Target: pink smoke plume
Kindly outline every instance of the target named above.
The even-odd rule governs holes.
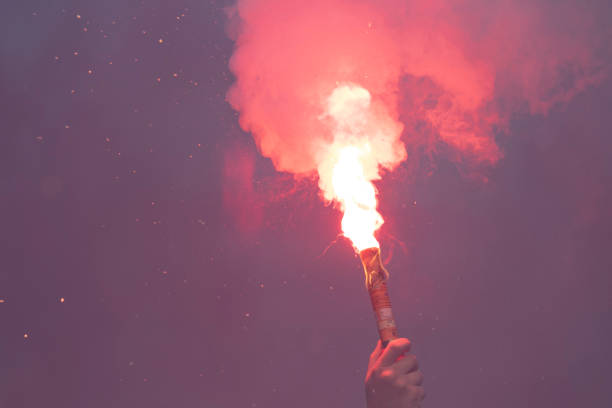
[[[603,56],[610,54],[610,28],[579,1],[499,1],[477,0],[461,1],[439,0],[425,1],[385,0],[371,1],[349,0],[240,0],[229,11],[230,18],[229,31],[236,43],[230,66],[237,79],[226,97],[239,113],[242,128],[252,133],[262,154],[270,158],[278,170],[304,175],[318,174],[324,197],[330,198],[331,175],[325,173],[329,159],[326,153],[338,138],[338,122],[330,111],[332,94],[340,87],[365,89],[368,93],[366,110],[362,111],[358,100],[356,112],[366,118],[361,128],[352,127],[348,137],[366,145],[380,144],[373,155],[374,174],[366,175],[368,181],[378,178],[380,169],[393,170],[416,144],[426,144],[425,149],[432,150],[441,143],[450,146],[458,155],[480,163],[494,163],[503,156],[493,134],[505,130],[513,112],[544,114],[552,107],[565,103],[582,90],[602,80],[607,70]],[[433,136],[424,138],[408,122],[426,124]],[[363,131],[383,127],[379,136],[362,138]]]

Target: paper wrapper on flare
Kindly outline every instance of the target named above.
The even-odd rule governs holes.
[[[384,267],[381,260],[379,248],[369,248],[364,250],[360,251],[360,256],[365,272],[366,284],[374,311],[377,323],[379,335],[384,348],[391,340],[397,338],[397,329],[393,319],[391,305],[386,283],[388,277],[388,273]]]

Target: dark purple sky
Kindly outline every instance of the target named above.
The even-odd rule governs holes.
[[[87,1],[19,1],[5,6],[0,19],[0,95],[2,126],[0,168],[1,265],[0,277],[0,407],[106,408],[111,407],[296,407],[364,407],[362,385],[367,359],[377,337],[359,263],[348,243],[342,240],[323,253],[338,233],[340,214],[320,202],[313,183],[293,184],[289,178],[275,173],[269,161],[260,157],[250,136],[241,131],[224,95],[233,81],[227,66],[233,45],[225,35],[222,2]],[[509,134],[499,137],[506,158],[487,171],[488,184],[462,176],[462,169],[440,152],[433,175],[424,170],[401,171],[379,182],[385,226],[382,232],[383,252],[392,255],[390,289],[400,333],[412,339],[426,379],[427,407],[607,408],[611,406],[612,282],[612,81],[607,80],[545,116],[514,116]]]

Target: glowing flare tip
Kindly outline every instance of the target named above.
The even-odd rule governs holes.
[[[355,249],[359,251],[369,248],[379,248],[379,244],[374,235],[384,222],[377,210],[377,193],[372,181],[380,179],[380,171],[391,170],[406,157],[403,143],[398,142],[402,127],[393,118],[377,98],[373,97],[367,89],[355,83],[340,83],[332,91],[327,100],[325,113],[320,117],[330,128],[333,140],[320,146],[318,160],[319,185],[326,200],[337,202],[344,215],[342,221],[342,233],[352,241]]]
[[[344,214],[341,225],[343,234],[351,240],[356,248],[360,251],[369,248],[378,248],[379,244],[374,235],[375,231],[383,224],[383,218],[377,210],[376,190],[372,182],[366,179],[360,157],[364,153],[355,146],[349,146],[340,150],[337,164],[333,168],[332,182],[335,194]]]

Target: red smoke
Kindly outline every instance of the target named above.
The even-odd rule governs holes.
[[[246,130],[252,132],[263,155],[271,158],[278,170],[311,175],[320,165],[319,152],[333,141],[329,121],[325,120],[326,100],[338,84],[347,83],[360,85],[369,91],[376,106],[381,106],[395,122],[401,118],[428,126],[433,136],[426,139],[427,149],[432,150],[441,142],[479,162],[494,163],[502,156],[493,134],[504,129],[514,112],[546,113],[552,106],[565,103],[580,91],[602,79],[606,72],[602,57],[610,52],[609,29],[579,1],[492,1],[486,0],[454,1],[445,0],[423,1],[389,0],[366,1],[352,0],[241,0],[230,11],[230,31],[237,44],[230,65],[237,80],[227,95],[231,105],[240,112],[240,124]],[[411,143],[424,143],[414,126],[406,126],[401,139],[411,150]]]

